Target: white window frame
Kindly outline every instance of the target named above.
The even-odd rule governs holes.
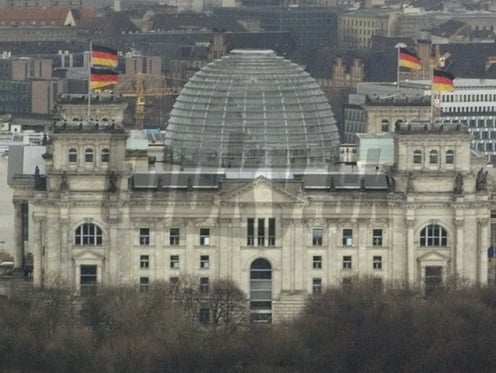
[[[173,269],[179,269],[180,265],[180,259],[179,255],[170,255],[170,268]]]
[[[200,228],[199,233],[200,242],[200,246],[210,246],[210,228]]]
[[[140,255],[140,268],[143,269],[149,269],[150,267],[150,256],[148,255]]]
[[[209,255],[201,255],[200,258],[200,268],[203,269],[209,269],[210,267],[210,260]]]
[[[350,255],[346,255],[342,257],[342,266],[343,270],[351,270],[352,268],[352,256]]]
[[[312,228],[312,246],[323,246],[323,229],[319,227],[315,227],[317,228]],[[315,234],[320,231],[320,236]]]
[[[376,270],[382,270],[383,268],[383,263],[382,256],[373,256],[372,265],[373,269]]]

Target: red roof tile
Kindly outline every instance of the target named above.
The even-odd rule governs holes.
[[[64,7],[48,7],[46,8],[23,8],[3,9],[0,13],[0,22],[9,23],[17,23],[24,22],[28,23],[37,22],[53,22],[62,26],[68,14],[71,9]],[[93,18],[94,15],[92,11],[86,10],[80,10],[79,13],[82,18]]]

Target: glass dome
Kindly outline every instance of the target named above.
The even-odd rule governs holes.
[[[272,50],[234,50],[229,54],[207,65],[194,75],[182,90],[173,107],[165,135],[165,144],[168,161],[186,166],[234,167],[250,168],[275,167],[321,167],[338,159],[339,136],[332,111],[325,96],[313,78],[299,66],[278,56]]]

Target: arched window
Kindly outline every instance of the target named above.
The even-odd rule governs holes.
[[[69,163],[76,163],[77,161],[77,150],[75,148],[71,148],[70,150],[69,148],[68,159]]]
[[[88,163],[92,163],[93,161],[93,150],[89,148],[85,150],[85,162]]]
[[[437,164],[438,162],[438,154],[437,150],[431,150],[429,154],[429,163],[432,164]]]
[[[455,154],[453,150],[447,150],[445,159],[445,163],[448,164],[454,164]]]
[[[383,119],[381,122],[381,131],[384,132],[389,132],[389,121],[387,119]]]
[[[250,308],[251,320],[255,322],[270,322],[272,313],[272,271],[271,264],[265,259],[260,258],[252,262],[250,269]]]
[[[413,154],[413,163],[416,164],[421,164],[422,162],[422,151],[420,150],[415,150]]]
[[[447,232],[444,228],[437,224],[430,224],[421,230],[420,235],[420,246],[428,247],[433,246],[447,246]]]
[[[108,148],[105,148],[101,150],[101,162],[104,163],[108,163],[110,159],[110,152]]]
[[[95,224],[91,223],[84,223],[76,228],[75,235],[75,245],[102,245],[102,231],[100,227]]]

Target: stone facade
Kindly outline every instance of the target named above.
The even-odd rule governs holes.
[[[327,286],[338,286],[358,278],[370,277],[383,286],[399,283],[428,287],[445,283],[458,277],[480,285],[487,284],[490,208],[483,161],[474,157],[470,150],[471,135],[464,128],[400,127],[394,134],[396,158],[395,166],[385,175],[345,175],[339,172],[307,170],[305,176],[290,172],[287,177],[277,177],[261,170],[250,177],[224,169],[214,172],[195,170],[171,171],[149,170],[147,151],[126,149],[127,132],[119,128],[76,124],[56,127],[50,135],[45,156],[47,174],[28,178],[17,175],[12,184],[17,215],[16,228],[24,227],[20,206],[28,206],[29,242],[17,241],[17,258],[32,252],[34,260],[34,283],[38,286],[49,286],[63,282],[78,291],[89,285],[99,287],[125,284],[144,287],[155,281],[171,281],[184,275],[195,276],[203,283],[219,278],[233,279],[250,298],[253,316],[264,315],[276,322],[295,315],[309,295]],[[383,184],[372,180],[387,180]]]

